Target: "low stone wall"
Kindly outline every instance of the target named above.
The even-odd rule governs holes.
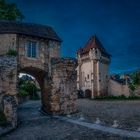
[[[77,96],[76,79],[76,71],[77,63],[76,59],[64,58],[53,58],[51,61],[52,66],[51,68],[52,80],[53,82],[52,87],[51,104],[51,111],[55,114],[69,114],[73,113],[77,111],[77,101],[76,103]]]
[[[118,83],[118,82],[111,79],[109,80],[108,91],[108,95],[115,96],[119,96],[123,95],[127,97],[130,96],[130,90],[128,86],[129,85],[125,85]]]

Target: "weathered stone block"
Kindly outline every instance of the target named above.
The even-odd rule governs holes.
[[[3,111],[6,117],[7,121],[11,123],[13,127],[16,127],[17,125],[17,104],[18,106],[17,100],[15,96],[8,95],[4,95],[2,99],[3,107]]]

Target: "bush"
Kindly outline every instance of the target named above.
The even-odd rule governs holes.
[[[138,96],[129,96],[128,99],[131,100],[140,100],[140,97]]]
[[[133,84],[129,84],[129,87],[133,92],[136,88],[137,87]]]
[[[24,90],[19,90],[19,94],[17,94],[21,97],[25,97],[29,95],[28,92],[27,92]]]
[[[37,88],[35,84],[30,82],[24,82],[24,83],[20,85],[19,95],[23,96],[21,97],[29,96],[31,100],[38,100],[39,98],[37,94],[38,89]]]
[[[140,100],[140,97],[136,96],[131,96],[127,97],[123,95],[119,95],[121,96],[103,96],[105,97],[98,96],[93,99],[97,100]]]
[[[17,56],[17,51],[13,49],[9,49],[7,53],[7,55],[13,56]]]
[[[98,100],[111,100],[118,99],[120,97],[114,96],[97,96],[93,99]]]
[[[25,83],[20,86],[20,90],[21,89],[29,93],[30,95],[33,91],[36,92],[37,91],[37,87],[35,86],[36,85],[30,82],[27,82]]]
[[[0,126],[4,126],[8,124],[5,116],[3,112],[1,110],[0,113]]]

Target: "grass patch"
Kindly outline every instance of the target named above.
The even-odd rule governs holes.
[[[94,100],[108,100],[106,101],[111,100],[140,100],[140,97],[136,96],[131,96],[127,97],[123,95],[119,96],[98,96],[93,99]]]

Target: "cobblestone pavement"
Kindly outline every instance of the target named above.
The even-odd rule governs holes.
[[[78,101],[78,105],[79,113],[78,113],[75,115],[72,116],[79,117],[79,115],[83,114],[84,118],[89,122],[95,122],[95,121],[97,117],[101,120],[103,125],[110,126],[112,125],[114,120],[117,120],[120,128],[131,130],[138,130],[136,129],[140,128],[140,101],[96,101],[88,99],[79,99]]]
[[[134,140],[134,139],[130,138],[126,138],[106,133],[105,133],[91,129],[86,128],[78,125],[69,123],[64,121],[60,121],[60,120],[48,117],[46,117],[40,114],[39,109],[40,104],[39,103],[38,101],[35,102],[31,101],[33,102],[28,102],[21,107],[19,111],[19,115],[21,122],[19,125],[19,127],[13,132],[5,136],[0,138],[0,140]],[[137,140],[139,139],[135,139],[135,140]]]

